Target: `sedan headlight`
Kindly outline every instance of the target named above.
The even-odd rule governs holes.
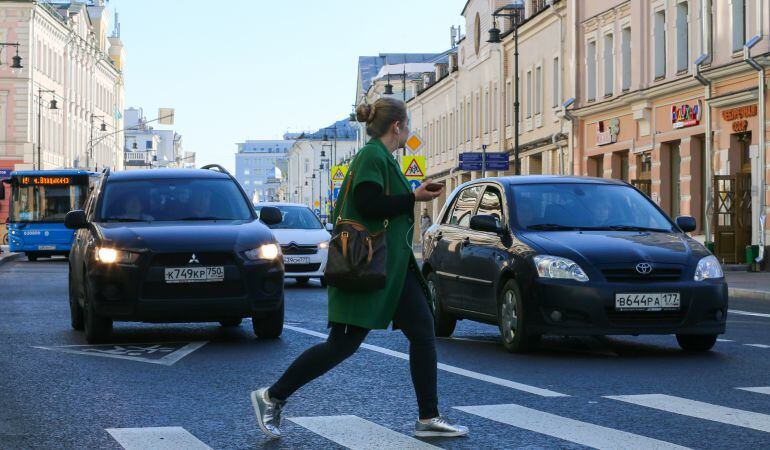
[[[328,249],[329,245],[329,241],[325,241],[318,244],[319,249]]]
[[[133,264],[139,258],[139,254],[137,253],[115,249],[107,247],[101,247],[96,249],[96,260],[105,264]]]
[[[275,244],[265,244],[249,251],[243,252],[246,258],[253,261],[262,260],[274,260],[279,256],[280,252],[280,248]]]
[[[711,255],[700,259],[696,268],[694,278],[695,281],[702,281],[708,279],[714,279],[723,278],[724,276],[721,265],[715,256]]]
[[[543,278],[560,279],[570,279],[582,282],[590,281],[588,277],[580,266],[573,261],[565,258],[547,255],[538,255],[533,258],[539,276]]]

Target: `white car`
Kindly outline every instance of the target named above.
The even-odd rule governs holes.
[[[254,205],[258,215],[262,207],[271,206],[279,209],[284,217],[281,223],[270,226],[271,230],[281,246],[284,261],[286,278],[294,278],[298,284],[306,284],[310,278],[318,278],[322,286],[326,286],[324,275],[328,253],[328,246],[331,235],[311,209],[304,205],[288,203],[271,203],[265,202]]]

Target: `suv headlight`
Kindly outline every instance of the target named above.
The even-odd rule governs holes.
[[[137,253],[115,249],[107,247],[98,247],[95,253],[97,261],[106,264],[134,264],[139,257],[139,253]]]
[[[714,279],[723,278],[724,276],[721,265],[715,256],[711,255],[700,259],[696,268],[694,278],[695,281],[702,281],[708,279]]]
[[[329,245],[329,241],[325,241],[318,244],[319,249],[328,249]]]
[[[582,282],[590,281],[588,277],[580,266],[573,261],[565,258],[547,255],[538,255],[533,258],[539,276],[543,278],[560,279],[570,279]]]
[[[254,249],[250,250],[244,252],[244,256],[248,259],[252,261],[263,260],[273,260],[277,258],[280,254],[280,248],[275,244],[265,244],[261,246]]]

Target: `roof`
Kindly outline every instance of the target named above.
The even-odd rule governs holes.
[[[109,177],[110,180],[129,181],[168,179],[202,178],[213,179],[231,179],[228,174],[213,170],[199,169],[148,169],[146,170],[137,170],[113,172]]]
[[[291,139],[300,140],[322,140],[325,134],[328,140],[333,140],[336,133],[336,139],[339,141],[351,141],[356,140],[356,130],[352,127],[348,118],[345,118],[334,123],[327,127],[318,129],[317,131],[290,134]]]
[[[11,176],[64,176],[87,175],[99,175],[99,173],[93,172],[87,170],[77,169],[60,169],[58,170],[47,170],[43,171],[39,170],[35,170],[15,171],[11,172]]]
[[[569,176],[553,175],[530,175],[526,176],[491,177],[473,180],[464,184],[469,184],[486,181],[495,181],[511,185],[542,184],[568,184],[572,183],[593,184],[620,185],[627,185],[621,180],[592,177]]]
[[[361,88],[363,92],[367,91],[371,84],[371,80],[376,77],[381,68],[386,65],[416,63],[425,63],[430,62],[438,55],[434,53],[382,53],[377,56],[359,56],[358,69],[358,75],[362,85]]]

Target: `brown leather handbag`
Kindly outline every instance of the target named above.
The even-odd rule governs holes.
[[[382,289],[386,286],[387,264],[387,244],[385,231],[388,225],[387,219],[383,223],[383,230],[372,233],[361,223],[343,218],[344,209],[350,188],[353,183],[354,172],[351,168],[350,176],[343,196],[338,215],[329,245],[327,263],[324,275],[327,284],[336,288],[349,291],[367,292]]]

